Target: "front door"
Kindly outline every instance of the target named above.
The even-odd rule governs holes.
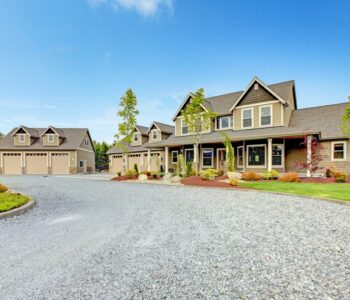
[[[226,150],[224,149],[218,149],[217,152],[218,150],[217,156],[218,154],[218,171],[224,171],[224,165],[226,158]]]
[[[192,149],[186,149],[185,152],[185,159],[186,163],[189,162],[193,162],[194,160],[194,150]]]

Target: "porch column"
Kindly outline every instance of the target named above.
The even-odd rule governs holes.
[[[309,168],[310,164],[311,166],[312,154],[311,146],[312,144],[312,137],[313,136],[309,135],[307,137],[307,168],[306,173],[307,177],[311,177],[311,172]]]
[[[198,149],[199,145],[198,144],[194,144],[193,147],[194,158],[193,161],[193,169],[196,173],[197,174],[199,169],[199,165],[198,160],[199,162],[198,155],[198,151],[199,153]]]
[[[272,138],[268,138],[268,160],[267,158],[268,166],[268,171],[271,171],[272,169]]]
[[[150,172],[151,170],[151,149],[148,149],[147,154],[148,152],[147,161],[147,165],[148,163],[147,167],[147,171]]]
[[[169,168],[168,168],[169,166],[169,148],[167,145],[165,148],[165,172],[167,175]]]

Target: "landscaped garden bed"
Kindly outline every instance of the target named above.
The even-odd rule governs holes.
[[[30,198],[27,196],[17,193],[12,193],[8,191],[8,188],[3,185],[0,184],[0,213],[6,212],[19,207],[29,202]]]

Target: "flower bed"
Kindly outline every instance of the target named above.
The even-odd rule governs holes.
[[[204,180],[199,176],[193,176],[189,177],[182,179],[181,183],[185,185],[195,186],[212,187],[232,188],[238,188],[243,189],[240,187],[233,186],[228,183],[220,181],[221,180],[226,179],[224,176],[216,177],[215,180]]]

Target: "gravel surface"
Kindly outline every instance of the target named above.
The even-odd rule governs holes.
[[[350,299],[350,207],[318,200],[247,191],[137,184],[63,177],[0,177],[0,181],[19,191],[34,196],[39,205],[24,215],[0,221],[0,299],[150,299],[173,298],[288,299]]]

